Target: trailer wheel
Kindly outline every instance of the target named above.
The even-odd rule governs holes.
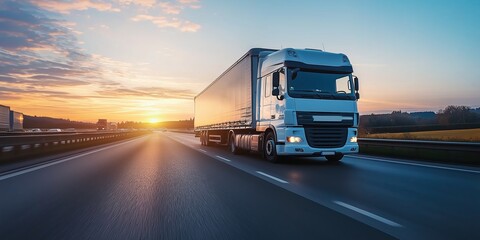
[[[280,162],[280,157],[277,155],[276,150],[275,137],[273,133],[272,132],[268,132],[265,138],[263,153],[265,159],[270,162],[276,163]]]
[[[202,130],[200,133],[200,141],[202,146],[206,145],[204,143],[204,133]]]
[[[209,140],[209,134],[207,130],[205,133],[205,138],[204,136],[205,140],[204,138],[205,146],[212,146],[212,144]]]
[[[325,156],[325,158],[326,158],[328,162],[338,162],[342,159],[344,155],[340,153],[337,154],[329,156]]]
[[[235,134],[232,133],[230,136],[229,142],[229,146],[231,153],[235,154],[236,155],[240,153],[240,149],[235,145]]]

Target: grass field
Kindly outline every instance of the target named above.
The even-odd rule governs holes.
[[[396,139],[415,140],[424,140],[447,141],[453,141],[476,142],[480,142],[480,127],[475,129],[450,130],[432,131],[411,132],[399,133],[391,133],[371,134],[365,136],[368,138]]]

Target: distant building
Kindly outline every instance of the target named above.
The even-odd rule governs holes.
[[[98,119],[97,126],[97,130],[107,130],[108,128],[108,124],[107,119]]]

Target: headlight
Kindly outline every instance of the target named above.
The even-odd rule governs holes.
[[[351,137],[350,142],[355,143],[357,142],[357,137],[355,136],[353,137]]]
[[[295,136],[290,136],[288,137],[287,138],[287,142],[294,143],[298,143],[302,141],[303,140],[299,137]]]

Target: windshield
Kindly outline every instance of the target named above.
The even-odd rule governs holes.
[[[288,80],[288,92],[289,96],[297,98],[311,98],[334,99],[356,100],[352,86],[352,74],[325,73],[294,69],[296,70],[289,70],[292,71]]]

